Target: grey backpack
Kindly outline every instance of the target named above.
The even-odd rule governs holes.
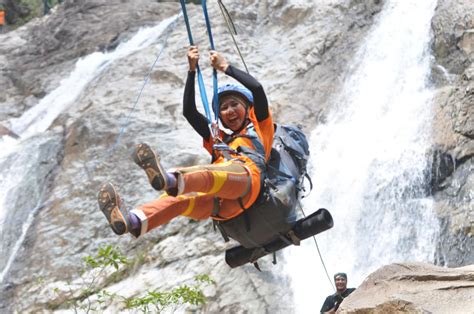
[[[214,221],[227,242],[229,237],[237,241],[245,248],[251,248],[262,247],[278,238],[288,241],[292,241],[288,234],[295,224],[297,219],[296,214],[296,207],[304,192],[304,178],[309,178],[306,171],[307,162],[309,157],[309,147],[306,137],[300,128],[286,125],[275,125],[275,133],[270,158],[267,162],[260,195],[254,204],[237,217],[224,221]]]

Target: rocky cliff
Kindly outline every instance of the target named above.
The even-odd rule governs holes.
[[[449,266],[455,266],[472,264],[474,257],[474,212],[473,192],[474,118],[474,66],[472,62],[474,58],[474,10],[469,1],[440,1],[432,25],[434,34],[433,49],[435,60],[433,75],[437,88],[437,95],[435,103],[434,138],[434,159],[433,190],[438,214],[440,218],[442,230],[438,246],[437,257],[438,263]]]
[[[344,300],[338,312],[343,313],[462,313],[470,313],[474,307],[472,296],[474,292],[474,266],[449,269],[420,263],[407,263],[405,264],[394,264],[388,265],[376,271],[367,278],[354,293]]]
[[[101,244],[115,244],[130,256],[141,256],[136,267],[121,280],[107,288],[126,296],[136,296],[149,289],[174,287],[197,274],[208,273],[218,284],[208,293],[209,301],[201,310],[207,312],[292,313],[292,293],[285,288],[290,277],[264,260],[262,273],[249,266],[230,270],[223,260],[224,243],[209,222],[195,222],[179,218],[138,240],[125,236],[118,238],[109,229],[97,208],[96,192],[101,183],[107,180],[115,182],[129,207],[157,197],[142,173],[129,158],[130,151],[136,142],[147,142],[158,149],[166,167],[207,162],[207,157],[200,147],[200,141],[181,115],[181,100],[187,68],[186,57],[187,37],[181,17],[170,23],[154,44],[115,60],[95,77],[41,136],[41,145],[31,145],[40,166],[21,179],[21,188],[29,192],[14,201],[14,208],[26,208],[26,212],[11,210],[9,221],[23,222],[35,207],[34,221],[3,283],[0,294],[0,310],[8,312],[38,312],[57,307],[69,292],[66,282],[77,280],[81,258],[96,251]],[[301,124],[308,130],[323,121],[329,98],[339,89],[348,62],[383,5],[383,1],[336,0],[312,2],[277,0],[255,1],[247,0],[225,3],[237,25],[239,43],[251,73],[261,81],[269,96],[276,119]],[[52,12],[0,37],[0,83],[3,92],[0,96],[0,124],[9,129],[13,127],[14,121],[60,85],[62,80],[81,65],[77,61],[91,54],[113,52],[120,42],[128,40],[142,27],[151,27],[168,18],[177,16],[180,10],[178,3],[172,2],[102,0],[66,1]],[[468,265],[474,263],[473,242],[472,172],[473,130],[472,116],[473,100],[473,8],[468,1],[440,0],[433,23],[434,37],[433,79],[437,89],[434,154],[437,162],[433,172],[433,193],[444,230],[438,245],[438,263],[450,266]],[[240,62],[217,5],[213,2],[208,4],[217,48],[235,64]],[[203,50],[207,49],[207,37],[200,7],[189,5],[189,14],[195,33],[195,40]],[[21,233],[16,224],[3,225],[3,238],[9,249]],[[145,78],[157,55],[161,55],[131,118],[127,120]],[[204,76],[211,77],[203,54]],[[5,263],[8,256],[3,256],[0,261]]]

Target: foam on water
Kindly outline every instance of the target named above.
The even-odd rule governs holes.
[[[399,261],[432,261],[434,256],[434,240],[437,235],[438,225],[428,191],[430,159],[427,153],[431,143],[431,106],[432,92],[428,83],[430,56],[429,52],[430,24],[436,4],[436,0],[404,1],[388,1],[348,70],[348,75],[340,94],[334,97],[326,123],[317,126],[311,135],[311,174],[315,188],[304,204],[306,208],[313,210],[322,207],[329,209],[335,221],[334,228],[316,237],[330,276],[339,271],[348,272],[350,286],[357,286],[373,271],[383,265]],[[334,292],[321,264],[314,242],[307,240],[301,248],[293,247],[285,252],[287,261],[286,268],[292,278],[297,313],[313,313],[319,310],[326,296]]]

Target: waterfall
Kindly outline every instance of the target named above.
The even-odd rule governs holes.
[[[348,70],[347,77],[340,92],[332,101],[331,111],[324,124],[318,125],[311,135],[311,175],[315,186],[310,196],[304,203],[305,207],[312,210],[322,207],[327,208],[332,214],[335,222],[333,228],[317,237],[317,241],[331,280],[335,272],[346,272],[348,276],[348,287],[356,287],[372,272],[382,266],[393,262],[414,261],[433,262],[438,225],[429,191],[430,159],[429,155],[432,91],[429,87],[430,57],[429,49],[431,20],[437,0],[403,1],[392,0],[387,2]],[[318,312],[326,296],[334,292],[323,268],[313,241],[308,239],[301,248],[294,247],[286,251],[286,268],[292,279],[297,313],[313,313]]]
[[[18,141],[6,136],[0,139],[0,176],[2,180],[0,184],[0,270],[0,283],[3,281],[13,261],[25,238],[27,232],[34,219],[36,212],[41,208],[44,201],[43,188],[46,182],[46,177],[39,179],[37,184],[31,182],[32,173],[37,171],[38,164],[52,156],[42,156],[40,145],[46,145],[47,137],[44,133],[56,118],[75,102],[87,86],[105,70],[119,60],[124,58],[153,44],[175,24],[179,16],[177,15],[161,21],[157,26],[140,29],[130,40],[120,43],[115,50],[110,52],[95,52],[77,61],[75,68],[68,77],[62,80],[58,87],[41,99],[38,104],[28,110],[21,117],[11,120],[12,130],[22,138]],[[55,147],[58,151],[61,147]]]
[[[20,118],[12,120],[12,130],[23,137],[32,135],[46,130],[58,115],[77,99],[90,82],[111,65],[118,60],[126,57],[153,44],[163,32],[167,30],[171,23],[177,21],[177,15],[163,21],[156,26],[151,28],[142,28],[129,40],[120,44],[115,50],[109,53],[105,52],[96,52],[78,60],[74,70],[67,78],[61,81],[59,87],[54,90],[43,98],[38,104],[27,111]]]

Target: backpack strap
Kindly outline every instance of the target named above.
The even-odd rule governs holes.
[[[246,231],[249,232],[250,230],[250,219],[247,211],[243,203],[242,197],[239,197],[238,200],[239,204],[243,211],[244,219],[246,227]]]
[[[215,217],[216,218],[221,218],[223,217],[219,216],[220,206],[220,200],[218,197],[214,197],[214,204],[213,209],[211,213],[211,218]],[[225,242],[229,242],[229,237],[221,225],[218,220],[213,219],[213,227],[215,231],[217,226]]]
[[[309,194],[312,190],[313,188],[313,184],[311,178],[307,172],[306,171],[303,178],[306,178],[310,184],[310,188],[309,192],[304,195],[301,196],[301,198],[304,198],[309,195]],[[303,187],[300,189],[298,189],[304,191],[306,192],[303,186],[304,185],[300,185]]]
[[[229,242],[229,237],[228,235],[222,226],[219,221],[215,220],[213,220],[213,227],[215,231],[217,227],[218,231],[219,230],[225,242]]]
[[[245,222],[246,232],[250,232],[250,219],[247,211],[246,210],[245,206],[244,206],[242,197],[238,197],[238,202],[240,206],[243,211],[241,214],[242,214]],[[221,208],[220,205],[220,200],[218,197],[214,197],[214,205],[213,209],[211,213],[211,218],[214,218],[225,219],[219,215],[219,212]],[[220,232],[225,242],[229,242],[229,237],[228,235],[222,226],[220,222],[220,221],[213,219],[213,226],[214,230],[219,229]]]
[[[280,141],[282,144],[285,150],[286,150],[295,158],[300,161],[305,159],[304,155],[300,152],[291,147],[290,145],[286,144],[282,136],[279,136]]]
[[[253,263],[254,267],[260,272],[262,272],[260,267],[257,261],[256,261],[254,262]]]
[[[297,179],[292,176],[284,172],[283,172],[277,168],[270,165],[267,165],[267,167],[272,169],[272,172],[276,173],[280,176],[282,176],[286,178],[291,180],[292,179],[296,180]]]

